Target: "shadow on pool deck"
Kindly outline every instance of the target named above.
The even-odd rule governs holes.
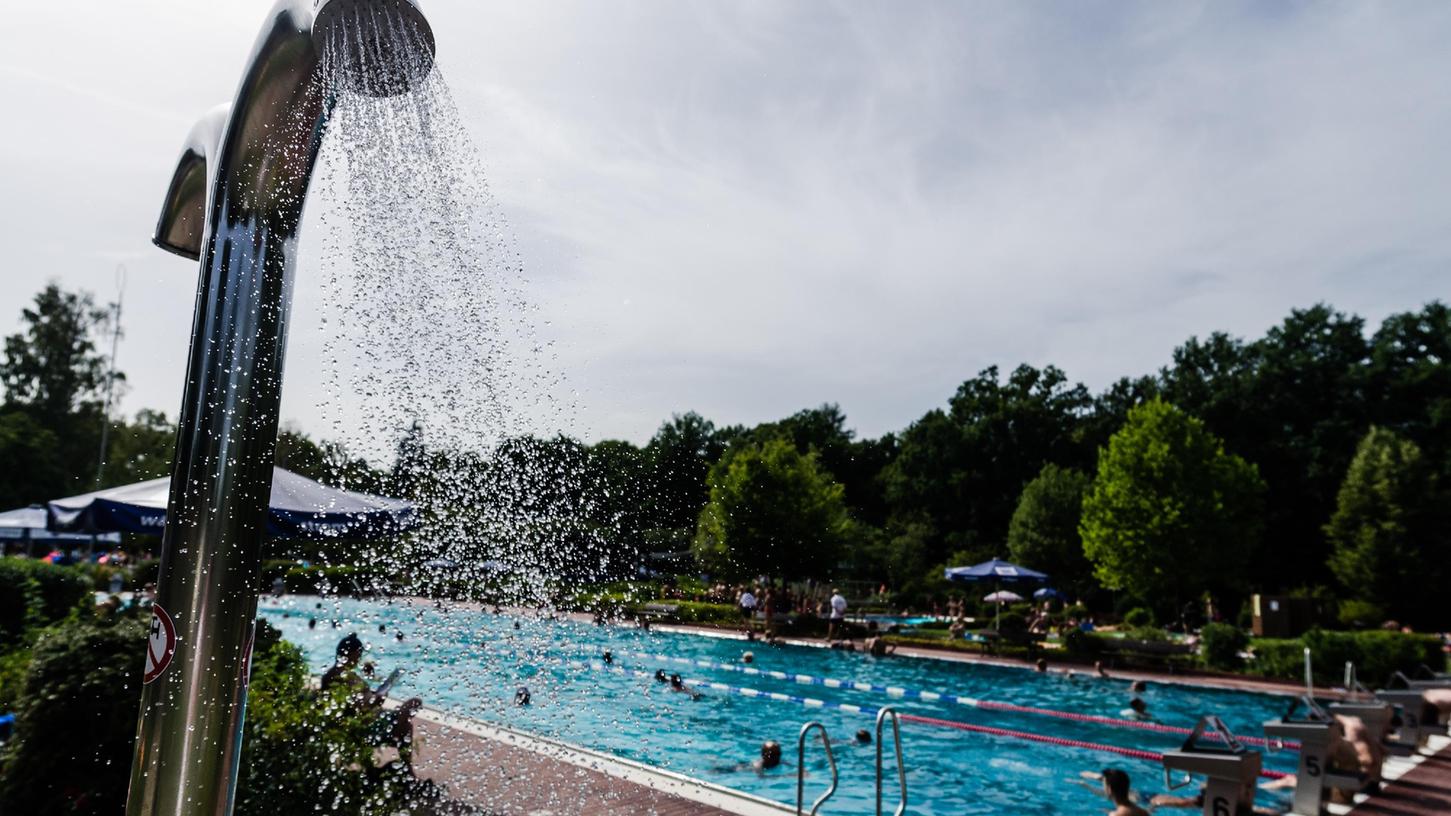
[[[450,800],[501,816],[566,816],[601,813],[652,814],[659,816],[777,816],[795,811],[758,798],[597,753],[537,738],[425,709],[414,721],[419,741],[414,760],[416,773],[443,786]]]
[[[1350,812],[1351,816],[1443,816],[1451,813],[1451,745],[1447,745],[1432,756],[1423,757],[1415,767],[1385,786],[1381,792],[1354,807]]]

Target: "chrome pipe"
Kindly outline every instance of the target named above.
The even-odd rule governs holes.
[[[824,725],[818,721],[810,721],[803,725],[798,735],[797,794],[796,816],[817,816],[823,804],[833,796],[837,789],[839,778],[836,761],[831,747],[828,733]],[[814,801],[809,811],[804,810],[805,745],[808,734],[813,730],[818,730],[831,774],[831,782],[827,790]]]
[[[263,25],[232,105],[209,112],[191,131],[168,187],[154,240],[162,248],[201,263],[191,341],[141,701],[136,748],[126,808],[128,816],[230,814],[237,780],[267,504],[270,495],[297,238],[309,183],[337,92],[402,93],[414,87],[432,68],[433,36],[412,0],[321,0],[316,15],[308,0],[278,0]],[[347,52],[343,44],[386,43],[386,50]]]

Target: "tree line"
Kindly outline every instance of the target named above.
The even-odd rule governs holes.
[[[418,425],[400,439],[395,460],[380,467],[291,429],[279,436],[278,463],[322,481],[409,497],[457,496],[440,483],[465,475],[473,485],[510,485],[498,493],[522,512],[569,523],[560,540],[576,542],[577,562],[600,574],[629,574],[642,565],[727,576],[844,577],[882,583],[918,601],[945,590],[940,569],[1002,555],[1048,572],[1062,588],[1095,605],[1126,599],[1170,613],[1208,592],[1231,604],[1253,591],[1313,593],[1340,602],[1343,613],[1370,623],[1389,615],[1422,624],[1437,621],[1433,590],[1448,568],[1447,486],[1451,484],[1451,311],[1439,301],[1387,317],[1376,327],[1324,304],[1294,310],[1261,337],[1247,340],[1224,333],[1188,338],[1157,373],[1122,378],[1097,394],[1055,366],[984,369],[906,428],[877,438],[858,438],[838,405],[826,404],[752,427],[718,424],[693,412],[674,415],[643,445],[616,439],[589,444],[568,437],[512,439],[486,453],[438,449]],[[23,312],[23,332],[6,339],[0,417],[0,498],[8,507],[90,489],[101,422],[99,396],[107,375],[93,343],[106,318],[87,295],[50,286]],[[102,482],[119,483],[166,473],[174,431],[163,414],[147,411],[116,424]]]

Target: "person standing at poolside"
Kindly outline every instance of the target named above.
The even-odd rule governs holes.
[[[744,628],[748,631],[752,631],[752,617],[754,613],[757,601],[756,597],[752,592],[750,587],[743,587],[740,595],[738,599],[738,604]]]
[[[847,608],[847,602],[838,589],[833,588],[829,603],[829,621],[827,637],[828,641],[834,640],[836,635],[844,629],[844,619]]]

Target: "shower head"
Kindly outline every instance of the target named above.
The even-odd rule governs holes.
[[[416,0],[317,0],[313,36],[337,87],[343,90],[374,97],[397,96],[408,92],[425,80],[433,67],[435,48],[433,33]]]

